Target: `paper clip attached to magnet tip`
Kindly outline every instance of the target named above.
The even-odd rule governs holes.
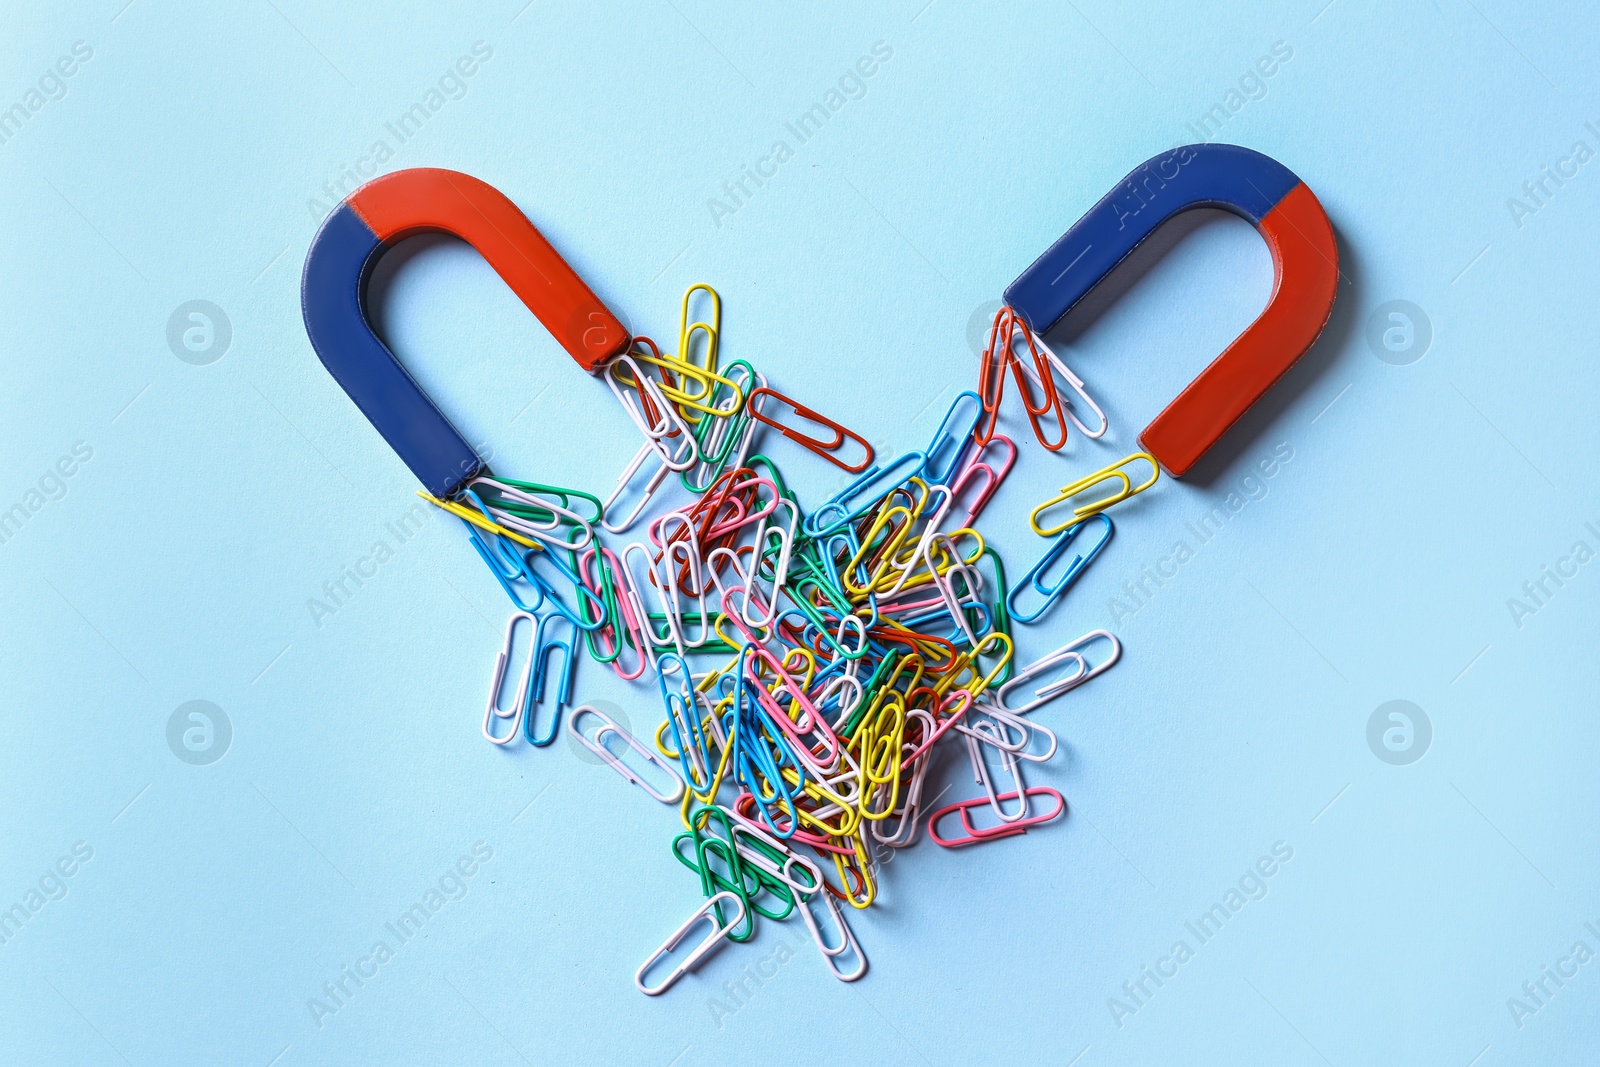
[[[1007,600],[1008,617],[1015,622],[1027,624],[1038,620],[1076,581],[1111,539],[1114,529],[1110,517],[1102,513],[1097,513],[1065,528],[1050,545],[1042,557],[1010,591]],[[1097,519],[1103,524],[1103,532],[1088,548],[1079,548],[1059,579],[1049,586],[1043,581],[1045,573],[1079,540],[1088,524]],[[1041,604],[1030,612],[1019,609],[1018,598],[1031,589],[1044,598]]]
[[[755,420],[777,429],[780,433],[849,473],[858,474],[870,467],[874,458],[874,449],[863,437],[829,418],[767,386],[759,386],[750,392],[747,402],[749,413]],[[757,400],[770,396],[790,407],[798,417],[826,428],[832,434],[829,439],[811,435],[763,412]],[[862,456],[858,461],[847,462],[838,455],[848,439],[861,446]]]
[[[1063,487],[1059,493],[1036,507],[1030,514],[1030,525],[1038,535],[1050,537],[1085,519],[1148,489],[1159,480],[1160,468],[1155,458],[1147,452],[1136,452],[1117,462]],[[1074,498],[1107,481],[1120,482],[1120,487],[1110,494],[1074,508],[1070,519],[1048,528],[1040,526],[1040,516],[1047,510],[1069,502]],[[1136,486],[1123,468],[1142,460],[1151,466],[1151,474],[1147,480]]]
[[[722,890],[709,897],[660,947],[653,952],[635,974],[636,987],[646,995],[655,996],[666,991],[723,941],[744,919],[746,913],[744,900],[733,891]],[[645,984],[645,974],[679,945],[693,926],[703,918],[712,924],[712,930],[681,963],[675,966],[659,985],[649,986]],[[720,905],[725,902],[733,904],[736,910],[733,922],[724,924],[720,916]]]
[[[1032,344],[1043,358],[1042,364],[1037,359],[1033,370],[1019,363],[1025,375],[1037,382],[1040,374],[1049,369],[1062,376],[1088,409],[1100,420],[1098,429],[1091,431],[1077,414],[1072,400],[1057,387],[1056,392],[1061,398],[1061,408],[1066,418],[1090,439],[1100,439],[1109,429],[1109,421],[1104,411],[1086,390],[1085,384],[1042,338],[1030,331]]]
[[[442,500],[419,489],[417,495],[432,504],[482,529],[507,538],[529,549],[539,549],[543,548],[537,542],[494,522],[478,511],[452,500]]]

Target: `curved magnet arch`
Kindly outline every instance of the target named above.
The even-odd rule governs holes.
[[[1219,144],[1197,144],[1174,149],[1146,161],[1127,175],[1006,289],[1005,300],[1037,334],[1048,331],[1163,223],[1182,212],[1203,206],[1230,210],[1253,223],[1270,249],[1275,275],[1272,295],[1260,316],[1177,396],[1140,434],[1139,442],[1171,474],[1182,477],[1313,344],[1331,315],[1339,275],[1337,246],[1331,223],[1317,198],[1295,174],[1270,157],[1246,148]]]
[[[484,469],[482,460],[394,356],[370,326],[366,297],[371,273],[384,252],[409,236],[431,232],[451,233],[474,247],[581,367],[590,372],[631,344],[627,330],[512,202],[492,186],[467,174],[438,168],[413,168],[378,177],[355,190],[327,217],[310,245],[302,276],[302,311],[308,337],[325,367],[431,494],[444,499]]]

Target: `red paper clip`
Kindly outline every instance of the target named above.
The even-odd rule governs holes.
[[[752,390],[747,401],[748,409],[753,418],[778,430],[781,434],[836,465],[848,473],[857,474],[867,469],[874,460],[874,449],[864,438],[821,414],[766,386],[762,386]],[[831,442],[813,437],[762,413],[756,401],[759,396],[771,396],[792,408],[796,415],[831,430],[833,434]],[[848,439],[859,443],[864,451],[864,458],[856,465],[849,465],[834,454]]]
[[[1034,334],[1010,306],[1002,306],[995,315],[980,370],[979,395],[984,412],[974,439],[984,446],[994,435],[1005,386],[1004,378],[1008,369],[1015,380],[1036,439],[1048,451],[1059,451],[1068,439],[1067,423],[1051,365],[1035,341]],[[1040,403],[1035,403],[1024,366],[1014,349],[1019,331],[1028,348],[1043,397]],[[1053,413],[1060,436],[1052,441],[1047,434],[1047,426],[1040,420]]]

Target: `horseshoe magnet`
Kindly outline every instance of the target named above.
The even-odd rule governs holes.
[[[366,284],[383,252],[410,236],[430,232],[451,233],[475,248],[582,368],[591,372],[608,359],[628,349],[629,333],[508,197],[470,175],[443,169],[413,168],[376,178],[354,191],[328,216],[311,244],[302,278],[302,312],[309,338],[324,366],[432,495],[446,499],[484,468],[483,462],[395,358],[369,324]]]
[[[1005,300],[1037,334],[1047,332],[1160,225],[1181,212],[1200,207],[1219,207],[1241,215],[1256,226],[1272,254],[1275,272],[1273,294],[1261,315],[1181,392],[1140,434],[1140,444],[1174,476],[1183,476],[1310,347],[1328,322],[1336,294],[1338,253],[1333,230],[1323,207],[1308,187],[1281,163],[1250,149],[1222,144],[1197,144],[1160,154],[1135,168],[1005,290]]]

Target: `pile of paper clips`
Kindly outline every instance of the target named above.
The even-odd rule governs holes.
[[[684,829],[672,842],[673,855],[696,877],[707,901],[639,968],[635,983],[646,994],[661,994],[723,940],[747,941],[759,916],[780,921],[798,910],[832,973],[848,982],[868,966],[837,902],[864,910],[877,897],[877,854],[913,844],[923,823],[935,843],[953,849],[1017,835],[1062,816],[1067,804],[1057,789],[1026,785],[1022,764],[1050,759],[1058,742],[1030,713],[1112,667],[1122,650],[1112,633],[1095,629],[1020,670],[1013,666],[1012,624],[1039,620],[1106,546],[1113,532],[1106,509],[1155,484],[1156,462],[1140,452],[1076,481],[1032,512],[1033,530],[1053,540],[1015,588],[974,523],[1018,457],[1015,443],[995,432],[1006,372],[1013,375],[1040,444],[1053,452],[1066,442],[1069,421],[1091,439],[1106,433],[1106,420],[1079,380],[1008,308],[996,315],[977,391],[960,393],[926,448],[878,465],[867,440],[770,387],[747,361],[719,365],[720,298],[698,284],[685,292],[676,355],[643,337],[604,370],[606,381],[645,439],[608,499],[538,483],[480,476],[453,500],[428,499],[457,515],[515,607],[497,663],[481,729],[491,743],[551,744],[570,701],[577,641],[624,680],[653,676],[665,713],[651,747],[591,705],[572,711],[567,729],[609,766],[661,803],[680,805]],[[857,477],[830,499],[806,513],[769,457],[751,453],[763,425]],[[925,781],[938,753],[963,747],[981,794],[925,812]],[[523,624],[532,628],[531,652],[511,700],[503,698],[514,637]],[[645,519],[651,503],[674,475],[693,501]],[[600,540],[642,524],[643,534],[616,553]],[[668,959],[703,920],[708,931],[678,963]],[[1081,402],[1100,422],[1092,433],[1073,410]],[[1055,385],[1059,375],[1080,399],[1066,402]],[[1129,472],[1141,462],[1152,472],[1139,482]]]

